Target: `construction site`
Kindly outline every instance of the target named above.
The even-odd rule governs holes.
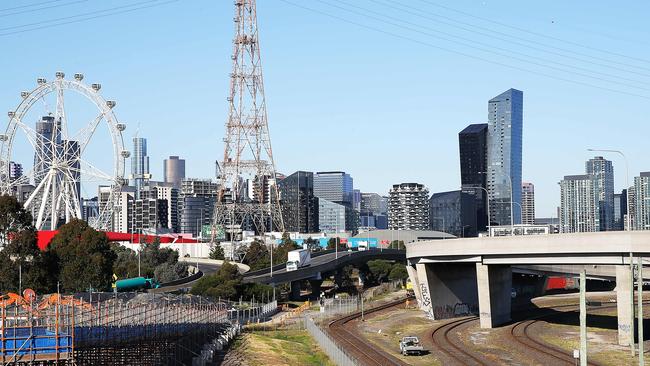
[[[247,309],[242,311],[233,310],[233,305],[226,302],[212,302],[200,297],[186,295],[124,294],[97,293],[66,296],[54,294],[39,297],[28,291],[23,296],[12,293],[0,297],[0,332],[2,364],[23,365],[142,365],[206,364],[202,345],[210,344],[242,323],[265,316],[273,312],[277,306],[275,302],[258,306],[244,304]]]

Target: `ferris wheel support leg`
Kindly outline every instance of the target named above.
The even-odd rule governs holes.
[[[43,220],[43,215],[45,210],[46,204],[48,197],[49,192],[50,194],[50,189],[52,178],[53,180],[52,174],[48,174],[47,178],[47,182],[43,194],[43,199],[41,202],[41,206],[40,206],[36,224],[36,229],[41,229],[41,227]]]
[[[37,186],[35,189],[28,198],[24,204],[24,207],[28,207],[46,183],[47,179],[48,181],[47,176],[45,179],[41,180],[41,181]]]

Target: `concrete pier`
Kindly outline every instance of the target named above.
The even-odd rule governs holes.
[[[416,264],[420,296],[420,307],[430,317],[434,319],[441,319],[453,317],[459,315],[464,315],[477,308],[478,302],[476,275],[475,263],[437,263],[433,264]]]
[[[512,271],[510,265],[487,265],[480,263],[476,263],[476,269],[478,296],[481,328],[491,328],[505,323],[511,320],[511,299],[512,277]]]
[[[616,285],[617,307],[618,331],[618,345],[630,345],[630,342],[634,340],[633,330],[631,327],[631,322],[634,316],[631,312],[631,300],[631,291],[633,291],[632,276],[629,265],[616,265]]]

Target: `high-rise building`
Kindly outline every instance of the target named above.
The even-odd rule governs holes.
[[[347,173],[339,171],[331,171],[327,172],[318,172],[314,174],[314,195],[319,198],[344,206],[346,209],[346,218],[344,224],[344,231],[356,232],[358,221],[358,213],[354,210],[353,191],[353,178]]]
[[[313,175],[314,185],[314,194],[318,197],[333,202],[341,204],[348,204],[352,209],[353,197],[353,179],[348,173],[337,171],[333,171],[329,172],[318,172]]]
[[[178,233],[180,229],[179,214],[178,206],[179,200],[179,190],[171,183],[153,181],[149,181],[145,187],[144,186],[141,192],[141,199],[151,199],[164,201],[164,203],[157,203],[157,215],[162,215],[163,212],[166,212],[167,217],[163,219],[157,219],[157,225],[156,229],[168,229],[173,232]],[[149,207],[152,207],[152,203],[148,203]]]
[[[599,156],[587,161],[585,165],[587,174],[594,175],[596,179],[596,194],[598,207],[598,211],[600,216],[599,224],[600,226],[599,231],[608,231],[614,229],[614,174],[612,162]]]
[[[614,193],[614,230],[618,230],[620,231],[625,229],[625,223],[627,212],[627,189],[623,189],[620,194]]]
[[[487,144],[488,124],[472,124],[463,129],[459,134],[459,145],[461,184],[464,193],[475,195],[476,209],[476,220],[479,232],[487,230],[488,221],[487,208]]]
[[[636,230],[636,209],[637,205],[636,200],[636,186],[632,186],[627,189],[627,198],[628,199],[627,206],[627,213],[624,217],[625,222],[624,223],[624,230]]]
[[[594,175],[587,174],[583,175],[575,175],[565,176],[560,183],[561,196],[560,217],[560,233],[588,232],[594,232],[599,230],[600,226],[600,216],[598,210],[598,202],[596,194],[597,188],[597,180]]]
[[[365,193],[361,193],[359,220],[360,218],[360,227],[368,229],[387,229],[387,219],[388,199],[376,193]]]
[[[361,199],[361,191],[358,189],[353,189],[353,201],[352,199],[353,205],[353,209],[358,212],[360,211]]]
[[[346,231],[345,226],[346,214],[349,209],[342,205],[323,199],[319,198],[318,201],[319,227],[320,232],[332,234],[333,233],[340,233]]]
[[[535,225],[535,197],[534,186],[532,183],[524,182],[522,184],[522,200],[521,204],[522,218],[522,224],[529,225]]]
[[[173,184],[174,188],[180,189],[181,182],[185,177],[185,160],[181,159],[177,156],[170,156],[169,159],[165,159],[163,164],[164,176],[164,182]]]
[[[518,210],[514,210],[514,204],[521,204],[522,162],[523,101],[523,92],[514,89],[510,89],[488,101],[488,124],[487,149],[488,153],[487,166],[488,170],[487,185],[490,202],[491,220],[499,225],[520,224],[521,220]]]
[[[180,233],[190,233],[198,237],[202,232],[203,227],[211,225],[219,185],[211,180],[191,179],[185,178],[181,183],[181,189],[179,197],[180,223]]]
[[[133,137],[133,152],[131,158],[131,174],[130,179],[132,179],[132,184],[135,188],[136,199],[140,197],[140,192],[144,186],[146,181],[148,181],[151,177],[149,167],[149,158],[147,154],[147,141],[145,138]]]
[[[19,178],[23,175],[23,169],[22,164],[12,161],[10,162],[9,177],[10,181],[14,181]]]
[[[472,237],[477,236],[476,209],[476,196],[459,190],[455,191],[434,193],[429,200],[429,216],[430,228],[433,230],[444,232],[460,237]]]
[[[81,206],[82,221],[90,222],[91,219],[96,218],[99,214],[99,202],[98,197],[94,197],[90,199],[82,199]]]
[[[634,230],[650,230],[650,172],[641,172],[639,176],[634,178],[634,192],[635,201]]]
[[[392,230],[429,230],[429,206],[428,197],[429,191],[423,184],[415,183],[403,183],[393,185],[389,192],[388,213],[388,228]]]
[[[280,195],[281,206],[285,230],[290,232],[311,233],[318,232],[319,228],[319,209],[318,198],[314,196],[313,187],[313,172],[298,171],[281,180],[278,184]]]
[[[135,196],[135,188],[128,186],[124,186],[118,194],[111,227],[112,231],[126,233],[133,233],[134,216],[133,212]],[[112,187],[108,186],[99,186],[98,191],[99,209],[101,213],[108,201],[112,191]]]

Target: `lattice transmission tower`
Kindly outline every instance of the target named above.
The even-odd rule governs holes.
[[[282,219],[273,157],[267,119],[257,21],[255,0],[235,0],[235,36],[233,40],[232,71],[230,78],[229,111],[224,142],[224,156],[219,168],[219,189],[214,212],[212,235],[213,242],[220,239],[238,240],[238,234],[243,230],[252,230],[259,234],[270,231],[283,231],[284,227]]]

